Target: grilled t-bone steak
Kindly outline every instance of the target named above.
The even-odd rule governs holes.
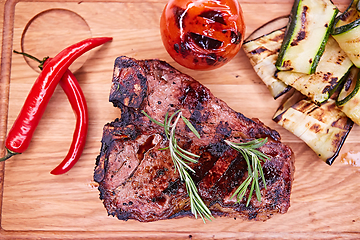
[[[168,149],[164,150],[168,145],[164,129],[153,122],[140,111],[144,110],[149,116],[162,123],[167,112],[173,113],[178,109],[190,121],[201,135],[199,140],[182,121],[177,124],[176,135],[180,147],[200,156],[198,163],[189,164],[196,172],[192,177],[203,200],[214,216],[242,217],[248,219],[265,220],[275,213],[286,213],[290,205],[290,196],[294,171],[293,153],[290,148],[281,143],[279,133],[269,128],[257,119],[250,119],[232,109],[224,102],[216,97],[204,86],[197,81],[175,69],[165,62],[157,60],[137,60],[123,56],[116,58],[109,101],[120,110],[120,117],[104,126],[101,151],[96,161],[94,180],[99,183],[100,196],[108,213],[122,220],[134,219],[144,222],[166,219],[190,215],[190,204],[185,185],[180,179],[179,173],[175,169]],[[224,141],[243,142],[268,137],[268,142],[259,149],[271,158],[263,166],[267,189],[260,181],[262,199],[260,203],[253,194],[250,204],[246,206],[247,193],[241,203],[236,203],[236,197],[231,198],[232,194],[247,176],[247,165],[241,154],[227,145]]]

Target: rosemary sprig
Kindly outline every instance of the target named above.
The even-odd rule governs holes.
[[[237,203],[241,201],[250,185],[250,190],[246,206],[248,206],[250,202],[254,189],[259,203],[261,200],[261,194],[259,184],[259,175],[263,182],[265,188],[266,190],[266,183],[264,175],[261,164],[261,161],[271,160],[268,156],[258,150],[257,149],[264,145],[267,141],[268,138],[262,139],[257,139],[247,142],[239,143],[235,143],[225,140],[226,143],[234,149],[240,152],[244,158],[247,163],[248,169],[248,176],[245,180],[237,189],[234,193],[231,198],[237,196]]]
[[[192,124],[182,115],[181,110],[179,110],[174,113],[169,117],[169,113],[167,112],[164,119],[164,122],[162,123],[149,116],[146,112],[142,110],[143,114],[156,124],[164,128],[165,134],[169,141],[169,146],[162,149],[169,149],[171,157],[173,161],[175,169],[179,171],[180,179],[185,182],[187,192],[189,196],[190,200],[191,211],[197,219],[198,215],[203,219],[204,223],[207,219],[211,221],[212,216],[211,212],[205,204],[198,193],[196,186],[188,171],[195,172],[188,164],[190,162],[197,164],[199,156],[183,149],[177,144],[177,141],[175,136],[175,132],[177,124],[180,119],[181,118],[190,130],[194,133],[196,137],[200,138],[199,134]]]

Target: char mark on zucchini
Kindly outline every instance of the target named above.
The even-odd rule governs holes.
[[[299,32],[297,33],[297,37],[291,42],[291,46],[297,46],[299,43],[301,41],[305,39],[306,39],[307,31],[306,16],[308,9],[307,5],[306,7],[305,5],[301,14],[301,24],[302,22]]]
[[[109,214],[123,220],[133,219],[144,222],[191,216],[189,197],[184,183],[175,169],[168,149],[163,149],[169,145],[163,128],[151,121],[142,112],[146,112],[152,118],[162,123],[167,112],[173,113],[179,109],[200,133],[200,139],[192,137],[192,133],[183,122],[179,122],[176,129],[177,144],[184,149],[199,156],[198,163],[188,163],[195,172],[190,173],[202,199],[211,211],[213,216],[241,217],[245,219],[266,220],[274,214],[287,212],[290,205],[290,196],[294,173],[294,162],[292,150],[280,141],[280,135],[257,119],[250,119],[232,109],[224,102],[216,97],[204,86],[197,81],[175,69],[165,62],[157,60],[137,60],[126,57],[118,57],[115,62],[113,80],[109,98],[115,107],[120,109],[120,117],[104,126],[101,149],[95,167],[94,180],[99,183],[100,198]],[[224,141],[245,142],[260,138],[268,138],[267,143],[259,149],[271,158],[262,164],[267,188],[259,180],[262,198],[260,203],[254,194],[248,206],[245,205],[250,190],[238,204],[236,198],[230,198],[237,188],[247,177],[247,165],[240,153],[227,145]]]

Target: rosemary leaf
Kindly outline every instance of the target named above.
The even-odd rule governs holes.
[[[157,149],[161,151],[164,150],[169,149],[169,147],[165,147],[163,148]]]
[[[199,161],[197,160],[192,158],[186,155],[180,151],[175,152],[182,158],[190,162],[196,163]]]
[[[165,135],[167,136],[171,135],[169,133],[170,130],[169,129],[170,126],[166,123],[168,122],[168,118],[169,112],[166,112],[164,120],[164,127]]]
[[[148,118],[153,122],[162,127],[165,127],[163,123],[159,122],[151,117],[143,110],[141,112]]]
[[[179,146],[177,146],[180,151],[183,152],[183,153],[196,158],[199,158],[201,156],[192,153],[183,149]]]
[[[252,196],[255,184],[255,180],[253,176],[252,178],[252,182],[249,194],[249,196]],[[251,198],[252,197],[248,197],[248,199],[246,205],[247,207],[249,205]]]
[[[262,167],[259,168],[259,173],[261,177],[263,182],[265,183],[266,182]],[[265,185],[264,183],[264,188],[267,189],[266,183]]]
[[[184,122],[187,126],[195,135],[197,137],[200,139],[200,135],[193,125],[188,121],[190,120],[188,120],[184,117],[181,115],[181,117]]]

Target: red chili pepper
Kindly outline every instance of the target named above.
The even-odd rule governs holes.
[[[86,139],[88,127],[88,111],[85,97],[77,80],[70,70],[67,70],[64,74],[59,83],[62,88],[67,96],[69,101],[76,116],[76,125],[75,130],[73,136],[73,140],[68,153],[64,159],[55,169],[51,171],[52,174],[57,175],[65,173],[73,167],[80,157],[82,153],[85,146]],[[40,63],[39,67],[41,70],[52,60],[49,58],[44,58],[42,61],[32,56],[25,53],[15,52],[26,56],[39,62]]]
[[[73,140],[67,155],[59,165],[51,171],[51,174],[57,175],[65,173],[71,169],[79,159],[82,153],[85,146],[87,134],[88,126],[88,111],[85,97],[77,80],[70,70],[67,70],[64,74],[59,83],[66,95],[69,101],[76,116],[76,124],[75,129],[73,135]],[[46,59],[42,66],[47,65],[51,59]],[[42,63],[40,61],[40,69]]]
[[[92,38],[84,40],[67,48],[66,48],[53,58],[44,68],[35,82],[17,118],[9,132],[5,144],[8,154],[0,159],[0,161],[4,161],[14,155],[24,152],[28,147],[34,132],[57,85],[68,68],[79,56],[93,48],[112,40],[112,38],[105,37],[101,38]]]
[[[66,94],[68,98],[74,112],[76,116],[76,126],[73,135],[73,140],[68,153],[64,159],[56,168],[51,171],[51,174],[57,175],[65,173],[73,167],[80,157],[83,151],[85,145],[88,127],[88,112],[85,97],[75,77],[70,70],[67,70],[59,83]]]

